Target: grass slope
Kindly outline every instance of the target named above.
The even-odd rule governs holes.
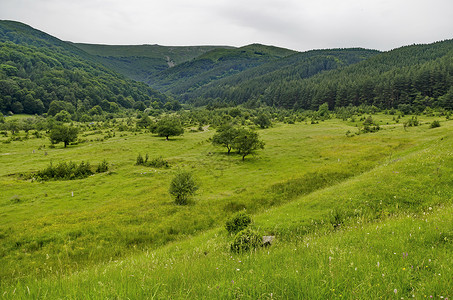
[[[267,146],[259,155],[242,163],[237,155],[228,156],[206,142],[213,132],[188,133],[169,142],[144,134],[118,136],[102,141],[95,141],[101,134],[84,136],[87,142],[65,149],[61,148],[33,151],[47,141],[35,139],[1,145],[0,178],[3,189],[1,200],[1,289],[3,297],[78,298],[145,298],[229,298],[233,297],[256,298],[374,298],[439,296],[451,298],[452,274],[452,192],[453,146],[452,122],[441,122],[441,128],[428,129],[429,117],[420,117],[424,125],[404,131],[401,125],[384,125],[383,131],[348,138],[343,134],[351,126],[337,119],[315,124],[279,125],[259,132]],[[222,229],[214,229],[199,236],[197,232],[220,226],[231,211],[244,208],[255,214],[253,227],[265,234],[277,234],[277,244],[268,249],[233,256],[228,250],[231,239]],[[19,179],[15,174],[43,168],[51,161],[67,160],[69,156],[96,163],[107,157],[114,167],[112,172],[69,182],[30,182]],[[168,196],[168,183],[178,168],[193,170],[202,185],[193,204],[183,207],[174,206]],[[133,166],[136,154],[146,152],[152,156],[162,155],[172,163],[172,169],[152,169]],[[390,115],[375,117],[384,124],[391,123]],[[196,237],[155,249],[167,242]]]

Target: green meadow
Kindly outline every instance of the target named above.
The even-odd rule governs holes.
[[[312,124],[308,120],[291,124],[276,122],[268,129],[256,129],[266,146],[242,161],[240,155],[212,145],[211,139],[216,131],[211,125],[201,129],[187,128],[184,135],[166,140],[145,130],[120,131],[117,122],[96,122],[92,125],[76,123],[80,130],[78,143],[64,148],[62,143],[52,146],[45,133],[40,137],[20,131],[18,140],[0,136],[0,297],[7,299],[33,298],[38,299],[226,299],[236,298],[257,299],[354,299],[453,298],[453,122],[442,116],[418,116],[419,126],[407,127],[402,124],[413,116],[404,116],[397,124],[393,115],[377,114],[372,117],[381,127],[380,131],[355,135],[363,121],[357,117],[351,120],[331,119]],[[262,235],[273,235],[277,238],[272,246],[238,254],[230,252],[231,237],[224,228],[225,220],[242,209],[252,216],[252,228]],[[32,180],[33,173],[60,162],[88,162],[95,167],[105,160],[109,163],[109,170],[83,179],[51,181]],[[186,206],[176,205],[168,191],[171,180],[179,171],[191,171],[200,189]],[[138,154],[167,160],[170,168],[155,168],[135,165]],[[429,128],[434,120],[440,120],[440,128]]]

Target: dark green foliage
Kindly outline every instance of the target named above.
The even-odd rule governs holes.
[[[310,77],[323,71],[334,69],[363,60],[378,53],[377,51],[358,49],[339,49],[337,50],[319,50],[300,53],[294,53],[278,57],[274,57],[263,64],[238,71],[234,73],[226,73],[221,76],[209,79],[209,82],[205,82],[201,85],[194,85],[184,93],[182,100],[191,102],[198,105],[203,105],[211,103],[214,99],[218,99],[224,102],[237,104],[249,102],[251,106],[257,105],[265,99],[270,101],[265,103],[271,106],[275,106],[289,108],[293,108],[292,102],[302,95],[294,95],[294,99],[285,99],[278,96],[279,93],[283,93],[288,87],[287,82]],[[272,94],[277,96],[271,100],[267,98]]]
[[[318,109],[316,116],[317,117],[322,120],[325,120],[330,118],[329,110],[329,106],[327,102],[322,104],[321,104]]]
[[[138,154],[137,158],[136,159],[136,164],[134,165],[145,165],[145,163],[146,163],[148,159],[148,155],[146,155],[145,160],[141,154]]]
[[[64,110],[61,111],[55,115],[55,120],[59,121],[60,122],[70,122],[71,120],[71,114],[68,112]]]
[[[169,192],[175,199],[176,204],[183,205],[187,204],[188,200],[198,189],[198,187],[194,179],[192,174],[189,172],[178,172],[171,182]]]
[[[404,123],[404,127],[406,130],[406,127],[415,127],[419,125],[419,122],[417,116],[412,116],[409,120]]]
[[[181,64],[157,74],[151,76],[148,81],[151,86],[163,91],[170,92],[175,95],[182,95],[202,88],[210,83],[214,84],[223,78],[227,78],[243,71],[278,59],[296,53],[291,50],[258,44],[254,44],[234,49],[216,49],[208,52],[192,60]]]
[[[137,120],[136,125],[139,128],[147,128],[151,126],[152,124],[152,122],[148,115],[141,115],[141,117]]]
[[[430,125],[430,128],[436,128],[441,126],[439,121],[438,120],[434,120]]]
[[[263,129],[270,127],[272,124],[271,120],[269,116],[263,113],[261,113],[254,119],[254,123],[259,126]]]
[[[451,79],[453,75],[453,39],[428,45],[416,45],[404,47],[383,53],[361,49],[346,49],[311,51],[295,54],[264,65],[247,70],[185,92],[181,99],[201,106],[213,102],[222,102],[238,104],[254,101],[273,107],[282,107],[290,109],[317,109],[322,103],[327,103],[330,110],[340,107],[367,105],[383,109],[398,108],[406,114],[423,111],[426,106],[453,109],[453,91]]]
[[[242,156],[242,160],[244,160],[246,156],[253,153],[259,149],[264,149],[264,142],[260,140],[257,132],[247,129],[241,128],[243,129],[239,129],[233,143],[233,148],[237,150]]]
[[[64,144],[65,149],[69,143],[74,142],[77,138],[78,130],[76,127],[61,125],[52,128],[52,129],[49,136],[50,139],[52,144],[56,144],[61,142],[65,143]]]
[[[183,134],[184,130],[179,119],[175,117],[165,117],[158,121],[154,130],[158,135],[162,137],[166,137],[166,140],[168,140],[170,136],[178,136]]]
[[[98,166],[96,170],[96,173],[100,173],[107,172],[109,168],[109,166],[108,162],[104,159]]]
[[[75,110],[74,106],[70,103],[63,101],[55,100],[50,103],[49,108],[47,112],[49,116],[54,116],[58,114],[59,112],[64,111],[65,111],[71,114],[75,112]]]
[[[54,115],[63,109],[73,114],[76,109],[80,112],[86,112],[92,107],[100,104],[103,100],[130,109],[136,102],[145,103],[156,101],[163,105],[167,97],[153,90],[144,84],[128,80],[99,64],[94,57],[73,46],[23,24],[7,21],[0,21],[0,111],[4,113],[11,111],[15,113],[40,114],[49,111],[49,115]],[[110,104],[107,111],[115,111],[118,107]],[[55,106],[50,106],[53,101],[57,101]]]
[[[82,161],[79,165],[73,162],[65,163],[67,162],[62,162],[55,166],[52,163],[45,169],[38,172],[33,176],[39,180],[69,180],[85,178],[93,174],[90,164]]]
[[[150,75],[155,75],[175,65],[189,61],[209,51],[220,48],[233,48],[222,46],[197,46],[171,47],[156,45],[108,45],[82,44],[76,43],[75,46],[93,55],[104,65],[134,80],[146,82]]]
[[[256,150],[264,148],[264,142],[259,139],[258,133],[252,130],[243,128],[236,128],[229,124],[227,125],[222,125],[213,137],[212,140],[213,145],[218,145],[223,146],[227,148],[229,154],[232,149],[238,150],[238,153],[242,155],[242,160],[244,160],[246,156],[255,152]]]
[[[148,161],[149,157],[148,154],[146,154],[144,159],[140,153],[137,157],[136,161],[136,165],[140,165],[157,168],[169,168],[170,165],[169,165],[168,161],[164,160],[161,156],[153,159],[150,161]]]
[[[373,120],[371,116],[368,116],[363,123],[363,127],[361,128],[359,132],[361,133],[365,133],[376,132],[380,130],[380,126]]]
[[[252,221],[251,217],[246,213],[246,212],[242,211],[235,214],[230,218],[226,221],[225,226],[226,230],[231,234],[235,234],[242,230],[246,229],[247,227]]]
[[[255,231],[249,228],[247,228],[237,233],[231,245],[231,251],[238,253],[240,253],[253,250],[256,248],[260,247],[262,244],[262,237]]]
[[[237,137],[239,131],[238,129],[233,127],[232,125],[228,124],[229,125],[224,125],[220,127],[214,135],[212,139],[212,144],[226,147],[228,152],[227,153],[229,154],[233,147],[235,138]]]
[[[148,162],[147,165],[148,166],[156,168],[169,168],[170,166],[168,162],[161,157],[157,157]]]

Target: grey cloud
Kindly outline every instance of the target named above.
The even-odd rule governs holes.
[[[79,42],[126,44],[158,43],[170,45],[227,44],[238,46],[258,42],[300,50],[307,50],[315,48],[328,48],[358,46],[384,50],[413,43],[426,43],[438,40],[452,38],[453,18],[453,1],[445,0],[312,0],[136,0],[0,0],[0,19],[11,19],[23,22],[54,35],[61,39]]]

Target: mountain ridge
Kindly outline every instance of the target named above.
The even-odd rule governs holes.
[[[161,106],[170,99],[142,83],[135,82],[106,67],[97,61],[95,57],[72,45],[29,26],[15,21],[0,21],[0,112],[5,113],[16,113],[41,114],[48,112],[53,103],[59,108],[52,111],[57,113],[63,109],[77,115],[88,114],[98,114],[99,110],[92,111],[93,107],[99,106],[107,112],[118,111],[119,107],[131,108],[135,107],[143,109],[151,105]]]
[[[29,51],[53,51],[53,58],[46,61],[65,59],[62,55],[77,60],[82,59],[97,70],[115,77],[120,76],[145,83],[166,95],[148,90],[148,96],[138,96],[139,102],[145,100],[144,106],[139,104],[141,109],[151,106],[153,97],[163,103],[170,97],[196,106],[219,102],[235,105],[248,103],[253,106],[263,105],[293,109],[316,109],[324,103],[328,103],[330,109],[351,105],[373,105],[381,109],[404,107],[406,111],[420,111],[427,107],[440,107],[453,110],[453,40],[445,40],[427,44],[417,44],[404,46],[385,52],[360,48],[325,49],[300,52],[288,49],[256,43],[240,47],[222,46],[191,46],[129,45],[109,45],[66,42],[17,21],[0,21],[0,41],[5,49],[11,43],[36,48]],[[12,68],[27,70],[24,66],[9,65],[5,59],[2,78],[6,79],[17,73]],[[24,102],[23,96],[9,95],[20,100],[8,99],[3,101],[2,112],[9,111],[13,102]],[[136,101],[120,101],[122,106],[132,108]],[[63,62],[59,67],[73,69],[78,65],[74,61],[66,66]],[[110,102],[118,100],[118,92],[105,98]],[[138,90],[146,91],[145,85]],[[96,105],[103,99],[91,103]],[[108,90],[116,90],[112,85]],[[61,95],[53,99],[65,98]]]

